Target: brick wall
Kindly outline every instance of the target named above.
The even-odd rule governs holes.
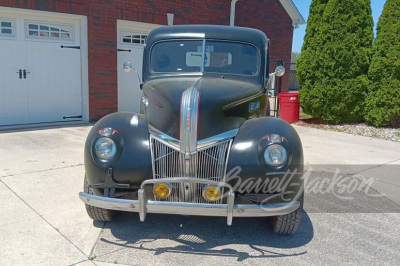
[[[291,56],[294,29],[291,19],[284,8],[280,3],[279,0],[246,0],[246,1],[237,1],[236,22],[236,26],[242,26],[260,29],[265,32],[270,41],[270,60],[274,60],[281,59],[285,62],[290,62]],[[282,80],[282,92],[289,90],[289,81],[290,65],[286,65],[286,73]],[[276,64],[270,64],[270,72],[274,71]]]
[[[214,24],[229,25],[230,7],[230,0],[177,0],[173,1],[155,0],[52,0],[0,0],[0,6],[13,7],[81,15],[85,15],[88,19],[89,61],[89,106],[90,120],[97,120],[107,114],[117,111],[118,107],[117,52],[117,19],[159,24],[167,24],[167,13],[175,13],[174,24]],[[247,0],[237,2],[237,14],[236,25],[257,28],[263,30],[271,40],[271,59],[281,58],[285,61],[290,61],[293,29],[290,18],[278,0]],[[287,88],[288,81],[284,80],[284,88]]]

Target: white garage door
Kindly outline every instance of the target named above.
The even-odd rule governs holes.
[[[39,17],[24,15],[9,15],[0,13],[0,125],[8,125],[76,120],[81,120],[82,114],[82,93],[80,35],[79,21],[64,19],[45,19]]]
[[[146,37],[151,30],[161,26],[161,25],[122,21],[118,21],[118,111],[127,111],[139,113],[140,111],[140,103],[142,91],[140,89],[140,82],[135,72],[127,73],[123,71],[123,63],[127,61],[131,62],[134,68],[139,74],[140,78],[142,78],[143,51]]]

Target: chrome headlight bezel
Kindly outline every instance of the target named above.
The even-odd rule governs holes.
[[[99,138],[94,142],[93,147],[94,154],[100,161],[104,162],[108,162],[112,160],[116,157],[117,153],[117,146],[115,142],[115,141],[110,138],[106,137],[103,137]],[[103,148],[103,151],[100,150],[100,148]]]
[[[270,145],[264,150],[263,157],[264,162],[270,167],[278,168],[281,167],[287,163],[289,157],[289,153],[285,147],[279,144],[274,143]]]

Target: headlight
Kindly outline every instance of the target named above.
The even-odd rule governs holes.
[[[278,167],[282,165],[286,162],[287,158],[287,153],[286,149],[282,146],[278,144],[275,144],[268,146],[264,153],[264,159],[265,161],[269,166]]]
[[[117,148],[115,142],[111,139],[106,137],[102,137],[97,140],[94,148],[96,156],[101,160],[110,160],[114,158],[116,154],[117,150]]]

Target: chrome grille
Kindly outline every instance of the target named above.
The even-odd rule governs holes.
[[[167,145],[155,137],[150,136],[153,165],[153,179],[183,177],[204,179],[216,181],[224,181],[229,153],[232,142],[232,140],[227,140],[209,147],[203,148],[185,158],[185,154],[179,151],[179,148],[174,148],[170,145]],[[162,201],[180,202],[203,203],[209,203],[203,198],[202,194],[204,185],[193,183],[172,183],[172,193]],[[223,203],[221,199],[213,203]],[[155,197],[155,200],[161,201],[162,199]]]

